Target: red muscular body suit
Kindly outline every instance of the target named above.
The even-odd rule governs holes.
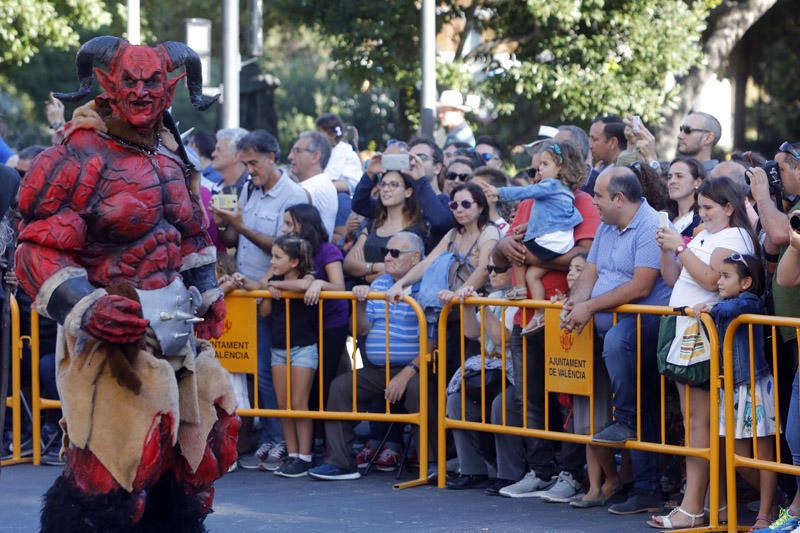
[[[223,475],[235,459],[239,421],[232,409],[229,379],[213,358],[194,355],[210,346],[192,338],[173,354],[155,339],[138,298],[121,295],[111,287],[126,286],[156,294],[173,285],[197,288],[193,312],[204,320],[195,327],[197,337],[219,336],[225,305],[214,275],[215,250],[206,232],[202,208],[187,186],[184,160],[178,154],[159,145],[159,135],[169,135],[163,127],[176,84],[184,76],[168,79],[167,73],[185,64],[192,101],[198,109],[209,106],[199,95],[199,62],[193,52],[180,43],[166,43],[155,48],[134,46],[114,37],[98,37],[86,43],[77,54],[81,91],[60,97],[70,100],[86,96],[94,73],[106,92],[95,100],[102,121],[88,129],[74,129],[61,144],[44,151],[34,162],[20,188],[19,205],[22,217],[17,250],[17,273],[22,288],[35,300],[36,309],[62,324],[57,374],[66,422],[66,469],[45,497],[42,518],[42,531],[205,531],[202,523],[213,499],[213,481]],[[112,377],[99,355],[115,346],[138,346],[139,358],[130,367],[143,383],[141,390],[130,390]],[[120,431],[107,431],[101,422],[127,419]],[[178,431],[184,420],[194,423],[193,430]],[[140,432],[131,431],[143,417],[147,417]],[[166,355],[179,355],[178,362],[165,363]],[[145,406],[139,411],[121,408],[129,404]],[[127,446],[123,440],[130,435],[136,441]],[[94,358],[81,359],[90,351]],[[150,348],[144,348],[149,334]]]

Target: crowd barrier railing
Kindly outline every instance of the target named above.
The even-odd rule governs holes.
[[[419,475],[417,479],[394,485],[397,489],[427,484],[428,456],[428,372],[427,363],[430,359],[427,349],[427,326],[424,312],[418,303],[407,295],[402,300],[413,308],[419,324],[419,407],[419,413],[393,413],[391,404],[386,400],[384,412],[369,412],[358,410],[356,352],[358,309],[356,300],[352,292],[336,291],[323,291],[320,296],[320,302],[331,300],[351,300],[351,330],[353,345],[351,366],[352,380],[352,404],[350,412],[329,411],[325,409],[327,398],[323,398],[323,359],[320,354],[317,374],[319,386],[319,406],[317,410],[296,410],[291,408],[291,358],[287,353],[286,390],[286,409],[270,409],[260,408],[256,389],[252,408],[236,410],[240,416],[291,418],[305,418],[325,420],[392,422],[419,426],[418,443]],[[260,290],[256,291],[234,291],[227,295],[226,300],[234,312],[226,319],[231,322],[237,314],[237,300],[250,301],[248,313],[255,321],[255,298],[271,298],[270,291]],[[284,346],[288,339],[291,328],[289,309],[291,305],[302,304],[303,293],[282,292],[280,301],[273,301],[273,305],[286,305],[287,339],[272,339],[273,346]],[[386,346],[384,366],[386,385],[390,380],[389,320],[387,319],[385,329]],[[230,364],[223,351],[217,347],[217,356],[222,364],[231,372],[241,372],[240,365]],[[319,304],[318,352],[323,354],[323,306]],[[384,293],[370,292],[367,300],[384,300],[387,318],[389,314],[389,304]],[[214,343],[224,343],[226,338],[224,333],[222,338]],[[252,373],[252,362],[250,368],[248,373]]]
[[[438,487],[445,487],[445,431],[454,429],[487,432],[623,448],[642,451],[701,458],[709,462],[711,480],[719,479],[719,438],[710,438],[708,447],[690,447],[689,425],[685,425],[685,445],[667,444],[665,405],[666,378],[660,375],[660,438],[655,443],[642,440],[642,397],[651,391],[642,391],[642,315],[677,316],[684,314],[684,310],[661,306],[637,305],[623,305],[613,310],[615,323],[621,314],[636,315],[637,375],[636,392],[637,438],[621,444],[609,445],[591,441],[594,432],[594,392],[590,385],[584,389],[584,396],[589,396],[590,414],[590,434],[578,434],[550,429],[548,398],[550,393],[566,391],[552,388],[545,381],[545,394],[544,423],[542,428],[528,427],[527,402],[522,402],[521,427],[507,424],[506,377],[506,362],[509,340],[504,311],[502,317],[500,350],[502,375],[501,401],[502,405],[502,423],[490,423],[486,418],[485,389],[482,394],[481,421],[470,421],[465,418],[466,391],[462,380],[461,393],[461,419],[450,419],[446,414],[447,345],[448,316],[454,307],[458,308],[460,329],[460,363],[463,380],[465,359],[464,306],[477,306],[481,313],[486,313],[485,306],[513,307],[546,310],[545,347],[557,345],[586,346],[575,332],[568,332],[560,327],[559,316],[562,304],[534,300],[512,301],[497,299],[470,297],[461,302],[455,299],[447,303],[441,311],[438,326],[438,464],[439,468]],[[710,436],[717,436],[719,424],[719,411],[718,404],[720,381],[719,359],[712,356],[710,364]],[[709,495],[710,521],[708,526],[693,529],[693,531],[724,531],[726,527],[719,524],[719,483],[711,483]],[[522,339],[522,376],[515,375],[515,386],[522,386],[522,398],[528,398],[528,340]],[[711,353],[718,353],[719,341],[713,321],[706,313],[699,317],[707,330]],[[483,369],[486,355],[484,350],[485,320],[480,320],[481,365]],[[590,362],[595,357],[593,353],[572,353]],[[593,336],[591,322],[581,334]],[[591,380],[591,372],[586,372],[585,379]],[[486,388],[482,371],[482,389]],[[559,342],[553,342],[552,336],[557,336]],[[545,365],[549,362],[544,353]]]
[[[724,383],[732,386],[724,386],[725,448],[725,462],[726,484],[729,520],[728,531],[737,531],[736,468],[752,468],[760,472],[764,470],[796,476],[800,476],[800,466],[781,463],[781,445],[780,436],[782,432],[780,410],[780,392],[778,370],[778,327],[794,328],[797,335],[798,348],[800,348],[800,319],[793,318],[746,314],[735,318],[728,327],[724,337],[723,349],[724,373]],[[772,363],[772,374],[774,386],[774,408],[776,429],[774,437],[774,460],[757,459],[759,447],[756,428],[758,417],[758,397],[755,392],[756,384],[754,353],[754,326],[761,326],[771,329],[770,351],[765,350],[765,355]],[[743,327],[748,327],[749,361],[749,372],[750,378],[748,385],[752,402],[751,411],[753,415],[752,457],[736,454],[735,441],[734,382],[734,340],[737,330]],[[800,418],[800,413],[789,413],[789,417]]]
[[[20,321],[19,306],[12,294],[9,302],[10,306],[11,326],[11,370],[10,374],[11,384],[11,395],[3,400],[3,408],[11,408],[12,428],[11,457],[0,462],[1,466],[30,462],[31,458],[22,456],[21,444],[22,424],[21,377],[22,343],[26,337],[20,337]]]

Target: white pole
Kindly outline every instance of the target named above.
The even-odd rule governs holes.
[[[140,0],[127,0],[127,40],[132,44],[136,45],[141,44],[140,19]]]
[[[240,65],[239,42],[239,2],[235,0],[224,0],[223,7],[223,56],[222,60],[223,72],[222,127],[227,128],[239,127],[239,79]]]
[[[435,0],[423,0],[421,8],[421,65],[422,69],[421,108],[421,131],[422,135],[432,138],[435,124],[436,86],[435,58],[436,53],[435,16]]]

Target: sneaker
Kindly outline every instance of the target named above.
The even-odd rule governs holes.
[[[512,498],[524,498],[533,497],[535,492],[549,487],[553,481],[546,481],[539,478],[534,471],[530,471],[519,481],[513,484],[499,490],[501,496]]]
[[[266,460],[271,449],[276,445],[273,441],[268,443],[262,443],[255,453],[241,456],[238,461],[240,467],[244,469],[251,470],[259,469],[259,464]]]
[[[384,446],[374,463],[376,470],[383,472],[393,472],[399,467],[401,455],[398,451],[385,447]]]
[[[509,486],[515,483],[516,481],[498,478],[488,486],[485,491],[486,494],[492,496],[500,496],[499,491],[504,488]]]
[[[657,495],[655,491],[638,491],[632,492],[626,501],[612,505],[608,508],[608,512],[618,515],[628,515],[647,512],[654,513],[661,512],[664,507],[662,499]]]
[[[274,475],[289,478],[294,478],[306,476],[312,465],[311,461],[306,461],[298,457],[289,457],[278,469],[274,471]]]
[[[779,515],[778,519],[766,528],[756,530],[756,533],[774,533],[778,532],[793,533],[800,531],[800,516],[793,515],[788,508],[786,509],[781,509]]]
[[[49,466],[65,466],[65,461],[60,456],[60,445],[56,446],[51,446],[47,448],[45,453],[42,454],[41,459],[41,464]]]
[[[567,503],[577,495],[581,487],[580,483],[576,481],[570,473],[562,470],[555,479],[553,486],[546,490],[534,492],[534,496],[539,498],[546,502],[553,503]]]
[[[617,422],[610,425],[592,437],[592,441],[606,443],[617,444],[636,439],[636,431],[629,427],[621,423]]]
[[[281,467],[283,461],[287,456],[287,449],[285,440],[274,445],[269,451],[265,460],[257,465],[259,469],[273,472],[277,470]]]
[[[358,469],[365,469],[369,464],[370,460],[374,457],[376,453],[376,449],[369,446],[370,445],[365,445],[361,450],[355,457],[356,465]]]
[[[323,463],[322,465],[312,468],[307,471],[308,476],[320,480],[352,480],[359,479],[361,476],[357,469],[345,469],[329,463]]]

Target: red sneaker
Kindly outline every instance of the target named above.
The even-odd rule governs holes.
[[[384,472],[391,472],[396,470],[400,464],[401,454],[394,450],[384,447],[380,453],[374,464],[377,470]]]
[[[366,469],[370,461],[376,454],[376,450],[367,445],[365,445],[357,455],[355,459],[357,468],[362,469]]]

